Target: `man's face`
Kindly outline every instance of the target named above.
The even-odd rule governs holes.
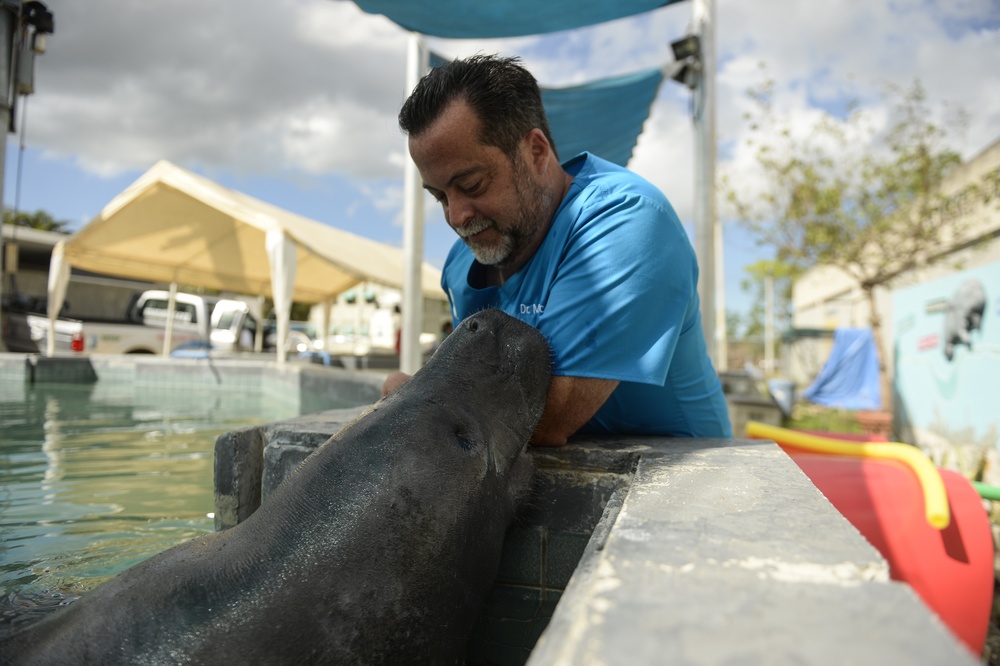
[[[553,196],[534,175],[526,155],[520,152],[513,163],[499,148],[483,145],[479,139],[479,120],[464,101],[458,100],[450,104],[436,121],[422,133],[409,139],[410,152],[423,178],[424,186],[442,205],[446,220],[470,248],[481,264],[502,266],[527,259],[523,254],[528,251],[540,227],[544,226]]]

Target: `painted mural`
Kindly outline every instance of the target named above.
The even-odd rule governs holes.
[[[1000,262],[958,272],[940,279],[896,291],[893,296],[896,412],[898,424],[919,438],[922,430],[945,437],[954,444],[982,444],[996,447],[1000,442]]]

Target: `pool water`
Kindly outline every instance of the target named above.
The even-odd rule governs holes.
[[[218,435],[243,426],[298,416],[293,407],[262,404],[262,398],[202,389],[138,389],[130,385],[100,383],[92,385],[5,386],[0,393],[0,598],[7,601],[44,596],[70,597],[169,547],[213,530],[213,453]]]

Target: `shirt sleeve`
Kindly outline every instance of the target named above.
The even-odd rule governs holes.
[[[554,352],[554,374],[663,385],[681,333],[697,319],[697,268],[693,249],[672,207],[665,201],[634,193],[616,195],[584,207],[574,221],[537,326],[549,340]]]

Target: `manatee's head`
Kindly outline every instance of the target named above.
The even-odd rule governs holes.
[[[350,640],[360,655],[367,646],[393,646],[405,634],[409,661],[425,663],[457,663],[497,573],[505,533],[519,506],[530,494],[533,466],[525,448],[544,410],[550,378],[550,351],[541,333],[500,311],[483,311],[463,321],[419,372],[332,439],[299,468],[297,489],[306,517],[319,516],[323,562],[350,559],[336,574],[354,582],[350,589],[370,591],[352,600],[350,614],[379,611],[379,618],[365,622],[364,640]],[[349,535],[364,535],[363,547],[343,547]],[[378,654],[367,660],[356,656],[355,661],[396,662]],[[268,503],[274,503],[286,480]],[[301,522],[288,522],[300,532]]]
[[[475,484],[482,483],[487,477],[500,478],[516,503],[526,494],[531,464],[524,449],[544,410],[551,373],[550,351],[544,337],[534,328],[499,310],[484,310],[465,319],[448,337],[425,366],[406,384],[388,397],[386,402],[403,402],[409,412],[426,414],[427,428],[437,434],[426,443],[427,449],[422,455],[432,456],[444,468],[452,470],[454,481],[464,478]]]

